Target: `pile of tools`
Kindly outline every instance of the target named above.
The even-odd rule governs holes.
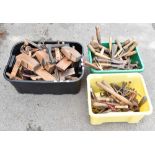
[[[137,69],[138,67],[138,62],[132,63],[131,61],[131,57],[137,53],[136,50],[137,42],[134,40],[126,40],[126,41],[122,43],[117,39],[113,42],[112,39],[112,37],[109,37],[109,42],[107,47],[104,46],[101,42],[100,28],[98,27],[96,27],[96,37],[93,37],[91,42],[88,45],[88,47],[92,53],[93,57],[93,62],[91,63],[85,61],[85,65],[86,65],[97,70],[102,70],[119,69],[124,70],[133,69]]]
[[[141,96],[134,88],[131,88],[131,81],[127,82],[124,82],[124,81],[118,84],[114,83],[110,83],[110,84],[105,81],[100,81],[102,82],[96,82],[97,87],[98,87],[102,90],[98,93],[95,93],[91,87],[91,95],[92,111],[96,114],[98,114],[110,112],[129,112],[127,111],[139,112],[140,107],[144,104],[147,100],[146,96],[142,97]],[[142,100],[138,101],[137,97],[138,99],[139,96],[141,99]]]
[[[75,67],[80,60],[82,56],[75,48],[76,47],[70,47],[70,45],[63,42],[59,42],[56,44],[49,44],[39,43],[37,44],[31,41],[27,40],[26,39],[23,45],[22,45],[20,50],[20,54],[16,56],[16,60],[12,70],[11,73],[6,72],[6,74],[10,79],[19,80],[38,80],[53,81],[57,81],[74,80],[78,79],[78,74],[76,74]]]

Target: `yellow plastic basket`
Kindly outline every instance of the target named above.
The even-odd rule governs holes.
[[[137,73],[123,73],[119,74],[92,74],[88,75],[87,80],[87,84],[88,102],[89,113],[90,119],[90,123],[93,125],[98,125],[107,122],[119,122],[138,123],[145,115],[149,115],[151,114],[153,110],[146,86],[143,78],[141,74]],[[142,96],[146,96],[147,98],[147,102],[140,108],[140,112],[113,112],[102,114],[95,114],[92,112],[91,101],[90,88],[92,88],[95,93],[99,92],[100,90],[96,85],[96,81],[101,81],[104,80],[110,83],[113,82],[118,83],[122,81],[131,81],[131,87],[135,88]],[[138,100],[142,99],[139,96]]]

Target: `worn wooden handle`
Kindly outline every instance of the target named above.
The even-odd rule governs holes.
[[[107,59],[111,59],[107,56],[96,52],[94,48],[89,44],[88,47],[94,55],[95,55],[102,58]]]
[[[101,44],[101,38],[100,31],[100,27],[98,26],[94,27],[96,28],[96,36],[99,44]]]
[[[113,90],[109,88],[102,83],[100,82],[96,82],[97,86],[108,92],[113,95],[121,101],[123,101],[119,103],[122,104],[126,104],[132,106],[132,103],[124,97],[120,95]]]
[[[93,68],[97,70],[101,70],[94,64],[92,64],[87,61],[84,61],[84,63],[85,65]]]

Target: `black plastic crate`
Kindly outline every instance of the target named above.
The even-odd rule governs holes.
[[[83,77],[84,73],[84,67],[82,62],[82,58],[79,62],[76,62],[74,67],[75,69],[76,75],[78,76],[78,80],[70,81],[40,81],[22,80],[11,80],[7,77],[6,72],[11,72],[13,67],[15,63],[15,57],[20,54],[20,48],[23,44],[25,42],[18,42],[12,49],[10,56],[10,57],[6,66],[3,74],[5,79],[11,83],[16,89],[19,93],[23,93],[40,94],[75,94],[79,92],[80,90],[81,85],[81,81]],[[65,42],[65,43],[70,45],[71,46],[75,46],[75,48],[79,53],[83,55],[83,48],[81,44],[77,42]],[[47,44],[55,44],[58,42],[54,41],[48,41],[44,43]],[[37,43],[39,42],[34,42]]]

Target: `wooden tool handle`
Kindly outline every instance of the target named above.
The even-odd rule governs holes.
[[[92,64],[87,61],[84,61],[84,64],[89,67],[91,67],[97,70],[101,70],[94,64]]]
[[[96,28],[96,36],[99,44],[101,44],[101,38],[100,31],[100,27],[98,26],[94,27]]]
[[[102,58],[107,59],[111,59],[107,56],[96,52],[94,48],[89,44],[88,47],[94,55],[95,55]]]
[[[131,106],[133,104],[131,102],[124,97],[120,95],[113,90],[109,88],[100,82],[96,82],[97,86],[108,92],[113,95],[121,101],[123,101],[119,103],[124,104],[126,104]]]

